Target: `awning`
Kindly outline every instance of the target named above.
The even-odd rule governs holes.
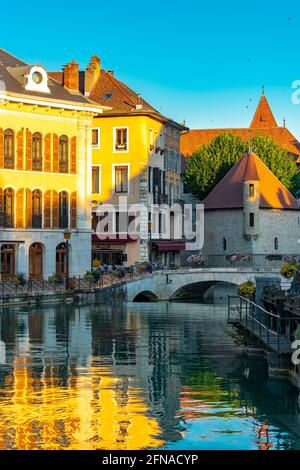
[[[97,235],[98,234],[92,234],[92,241],[93,245],[125,245],[129,243],[133,243],[139,240],[133,239],[128,235],[124,235],[124,237],[120,236],[121,235],[116,235],[116,238],[112,239],[109,238],[105,239],[99,239]]]
[[[3,244],[23,244],[26,242],[23,240],[0,240],[0,243]]]
[[[152,245],[156,247],[159,252],[177,252],[185,249],[185,242],[183,241],[177,241],[167,240],[165,241],[154,241],[153,240]]]

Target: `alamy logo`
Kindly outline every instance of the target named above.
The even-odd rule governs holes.
[[[119,197],[118,204],[107,204],[99,205],[95,211],[97,219],[96,234],[100,240],[130,239],[133,240],[179,240],[184,239],[186,243],[186,250],[190,251],[195,250],[199,250],[203,247],[204,241],[204,207],[201,203],[194,206],[191,204],[180,204],[176,203],[172,205],[164,204],[152,204],[149,209],[146,205],[140,204],[127,205],[127,196],[123,197]]]
[[[292,344],[292,349],[296,349],[295,350],[292,355],[292,363],[295,365],[299,365],[300,363],[300,340],[295,340]]]

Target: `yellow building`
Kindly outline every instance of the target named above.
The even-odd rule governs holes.
[[[138,261],[159,260],[165,263],[177,263],[179,259],[179,250],[184,248],[184,242],[180,240],[152,240],[149,219],[151,204],[174,203],[180,199],[181,189],[180,174],[181,170],[180,139],[181,134],[186,128],[162,115],[130,88],[115,78],[113,71],[101,70],[100,59],[93,55],[85,71],[80,72],[80,91],[92,101],[104,104],[112,108],[95,117],[92,142],[92,192],[93,226],[95,231],[99,220],[96,210],[99,205],[112,204],[116,209],[115,238],[101,239],[94,233],[93,238],[93,264],[126,264],[130,265]],[[144,234],[137,241],[124,233],[121,221],[126,212],[125,199],[128,205],[141,204],[147,209],[141,220],[140,232]],[[51,74],[63,84],[65,72]],[[75,70],[75,76],[79,72]]]
[[[6,278],[21,272],[32,278],[47,277],[55,273],[65,275],[67,270],[67,261],[69,257],[69,271],[71,275],[83,274],[90,268],[91,234],[90,226],[91,222],[90,208],[92,155],[91,150],[93,119],[94,115],[102,113],[103,107],[92,102],[78,92],[78,83],[74,82],[73,64],[66,68],[64,86],[48,76],[46,70],[40,65],[28,65],[0,48],[0,223],[1,277]],[[68,258],[64,234],[67,230],[70,235]]]

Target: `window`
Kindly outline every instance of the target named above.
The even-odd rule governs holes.
[[[100,189],[100,166],[93,166],[92,169],[92,193],[94,194],[98,194],[101,192]]]
[[[4,192],[4,227],[9,228],[13,228],[14,226],[14,192],[12,188],[6,188]]]
[[[114,131],[115,132],[114,137],[114,151],[121,152],[129,151],[128,150],[128,129],[129,128],[126,127],[122,128],[115,128]]]
[[[252,198],[255,196],[254,188],[254,184],[250,184],[249,187],[249,197]]]
[[[126,166],[116,166],[115,169],[115,193],[127,193],[128,191],[128,167]]]
[[[276,236],[274,239],[274,249],[277,250],[278,250],[279,245],[278,240],[278,239]]]
[[[249,223],[250,227],[254,227],[254,213],[250,213],[249,216]]]
[[[150,128],[149,135],[149,140],[150,146],[150,150],[153,150],[154,148],[153,132],[152,128],[151,130]]]
[[[6,129],[4,133],[4,168],[11,169],[15,168],[14,167],[14,159],[15,155],[14,154],[15,150],[14,135],[14,131],[11,129]]]
[[[34,190],[32,194],[32,228],[42,228],[42,194],[40,190]]]
[[[100,130],[99,128],[96,128],[92,129],[92,148],[100,148]]]
[[[69,219],[68,215],[69,211],[68,202],[68,193],[65,191],[63,191],[59,193],[59,228],[62,229],[68,228],[69,224]]]
[[[37,132],[33,134],[32,139],[32,170],[38,171],[42,171],[43,162],[42,151],[42,135]]]
[[[227,249],[227,242],[226,238],[223,238],[222,242],[223,250],[224,251],[228,250]]]
[[[64,173],[68,173],[68,157],[69,153],[68,144],[68,137],[64,135],[59,138],[59,172]]]

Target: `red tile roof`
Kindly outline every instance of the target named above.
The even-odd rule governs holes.
[[[257,135],[264,135],[273,138],[276,142],[290,153],[297,157],[297,163],[300,163],[300,143],[286,127],[278,127],[266,98],[263,96],[260,101],[251,124],[249,128],[230,128],[190,130],[187,134],[183,134],[181,138],[181,153],[187,157],[191,156],[201,145],[207,145],[216,137],[221,133],[229,132],[239,136],[244,140],[248,140]]]
[[[244,155],[229,171],[203,201],[205,210],[226,209],[239,209],[243,208],[243,181],[259,180],[260,204],[260,208],[273,209],[298,209],[297,201],[294,197],[288,190],[275,176],[261,160],[257,155],[252,152]]]

